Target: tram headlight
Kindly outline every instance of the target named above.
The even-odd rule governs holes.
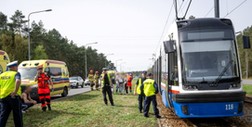
[[[188,106],[186,105],[184,105],[180,108],[182,108],[182,112],[186,115],[189,115],[188,108]]]
[[[240,84],[233,83],[235,84],[231,84],[230,87],[231,88],[240,88]]]

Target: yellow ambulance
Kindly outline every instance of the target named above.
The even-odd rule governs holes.
[[[7,66],[6,68],[7,65],[10,61],[8,55],[5,51],[0,50],[0,74],[5,71],[6,71],[6,70]]]
[[[23,61],[23,62],[19,64],[18,71],[20,72],[22,81],[21,86],[30,86],[32,87],[32,90],[31,97],[35,99],[38,99],[37,88],[37,82],[35,81],[35,77],[37,73],[37,66],[42,65],[43,67],[43,72],[47,73],[51,78],[53,82],[54,86],[54,89],[51,89],[51,96],[61,94],[62,97],[64,97],[68,95],[69,86],[69,74],[67,66],[65,62],[54,60],[32,60],[30,61]]]

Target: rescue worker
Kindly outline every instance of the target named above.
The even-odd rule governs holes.
[[[53,87],[53,83],[49,75],[43,72],[43,65],[41,65],[37,67],[37,74],[35,78],[35,81],[39,82],[38,83],[38,91],[39,99],[41,103],[41,105],[42,111],[46,111],[47,107],[48,107],[49,112],[51,109],[51,104],[50,89],[49,85],[51,85],[52,90],[54,89]]]
[[[21,97],[20,99],[21,94],[21,90],[20,86],[21,82],[21,76],[19,72],[17,72],[18,68],[18,63],[19,62],[15,61],[8,64],[7,63],[7,67],[10,69],[0,75],[0,127],[5,127],[6,125],[6,123],[11,112],[12,110],[13,114],[13,115],[15,127],[23,127],[22,111],[21,106]]]
[[[159,110],[157,108],[156,95],[158,92],[158,87],[156,83],[153,79],[153,75],[154,74],[150,73],[147,75],[147,79],[143,82],[143,88],[145,96],[144,105],[144,117],[149,117],[148,112],[149,114],[150,103],[152,102],[154,114],[155,114],[156,118],[161,118],[161,116],[159,114]]]
[[[88,75],[88,79],[90,83],[91,89],[93,92],[93,87],[95,84],[95,79],[93,70],[91,69]]]
[[[99,84],[99,76],[100,78],[99,73],[97,70],[95,73],[94,79],[95,77],[95,86],[96,90],[98,90]]]
[[[136,94],[137,92],[138,96],[139,112],[142,113],[143,107],[143,102],[145,98],[144,92],[143,89],[143,83],[146,79],[147,72],[145,70],[142,74],[142,77],[139,78],[136,83],[135,88],[134,94]]]
[[[102,84],[102,91],[104,102],[107,106],[108,105],[107,100],[106,94],[108,94],[109,100],[112,106],[114,106],[113,98],[112,96],[111,85],[113,85],[109,74],[108,75],[107,70],[105,67],[103,70],[102,78],[102,82],[101,80]]]
[[[127,87],[126,92],[128,95],[128,89],[131,91],[129,91],[131,94],[132,90],[132,83],[133,77],[132,73],[130,73],[127,78]]]

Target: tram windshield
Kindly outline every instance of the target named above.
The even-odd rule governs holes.
[[[227,31],[210,31],[213,33],[201,31],[191,33],[189,32],[183,33],[181,46],[183,63],[183,75],[187,81],[195,81],[193,82],[202,81],[214,81],[219,78],[231,78],[238,77],[237,62],[237,58],[234,42],[232,38],[232,34]]]

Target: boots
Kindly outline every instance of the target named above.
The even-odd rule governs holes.
[[[44,111],[45,112],[47,108],[48,107],[42,107],[42,111]]]
[[[49,112],[50,110],[51,112],[51,105],[49,104],[47,104]]]

